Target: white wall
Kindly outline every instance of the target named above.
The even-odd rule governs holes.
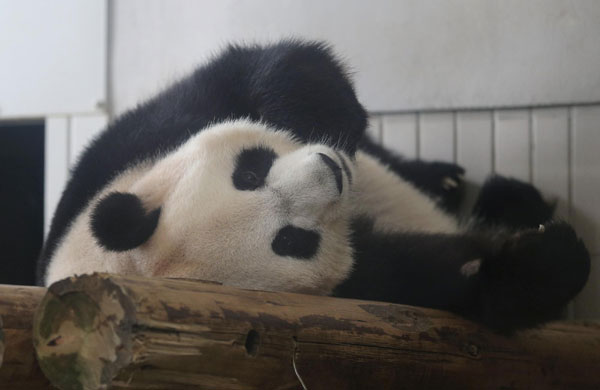
[[[68,178],[69,169],[89,139],[105,127],[107,120],[105,109],[107,81],[107,0],[18,0],[0,0],[0,119],[45,119],[45,196],[44,205],[46,233],[55,208]]]
[[[223,0],[217,1],[177,0],[129,0],[112,2],[113,42],[111,68],[112,101],[114,112],[120,112],[204,60],[227,42],[276,40],[282,37],[296,36],[330,41],[354,68],[359,97],[372,112],[449,108],[515,106],[600,101],[600,0],[514,0],[492,1],[470,0],[301,0]]]
[[[105,0],[55,0],[51,1],[39,0],[0,0],[0,119],[15,118],[45,117],[49,114],[68,113],[97,112],[102,111],[106,96],[106,36],[107,32]]]
[[[45,161],[44,212],[44,236],[48,232],[53,215],[68,179],[70,170],[76,163],[80,155],[92,138],[106,128],[108,117],[105,113],[93,113],[91,114],[55,114],[47,116],[45,122]]]

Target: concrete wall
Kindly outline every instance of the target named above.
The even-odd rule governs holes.
[[[52,114],[96,113],[101,112],[106,100],[106,67],[107,5],[105,0],[89,0],[84,2],[77,0],[24,0],[18,1],[0,0],[0,119],[39,118]]]
[[[514,0],[492,1],[470,0],[301,0],[231,0],[209,1],[185,0],[130,0],[111,2],[112,40],[110,63],[113,111],[118,113],[203,61],[229,41],[265,42],[291,36],[327,40],[352,65],[360,98],[370,111],[389,112],[408,110],[515,106],[600,101],[600,3],[596,0]]]

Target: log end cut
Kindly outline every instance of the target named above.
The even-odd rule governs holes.
[[[39,364],[43,372],[53,384],[64,390],[71,389],[96,389],[107,388],[118,370],[129,363],[131,355],[131,341],[129,337],[133,315],[132,304],[120,288],[104,278],[83,276],[64,280],[51,286],[46,294],[34,319],[33,340]]]

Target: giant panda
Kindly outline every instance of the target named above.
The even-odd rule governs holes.
[[[38,265],[38,283],[47,285],[68,276],[96,272],[211,280],[242,288],[297,292],[419,305],[454,311],[504,332],[536,325],[559,316],[563,307],[584,287],[589,271],[589,254],[569,224],[552,221],[552,208],[531,185],[500,177],[492,177],[483,187],[468,223],[460,223],[455,213],[460,194],[462,169],[454,164],[405,160],[371,141],[366,134],[367,118],[345,70],[326,44],[291,40],[263,46],[232,46],[162,93],[116,119],[87,148],[76,165],[57,208]]]

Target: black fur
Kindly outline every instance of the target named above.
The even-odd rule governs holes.
[[[69,225],[91,199],[117,174],[133,164],[172,150],[212,122],[243,117],[262,120],[273,126],[290,129],[299,140],[324,142],[351,155],[359,148],[372,155],[439,202],[447,210],[456,211],[460,200],[462,168],[454,164],[405,160],[364,137],[366,117],[343,70],[324,45],[289,41],[266,47],[230,47],[221,55],[166,91],[118,119],[88,148],[75,169],[58,206],[45,247],[39,262],[38,279],[41,283],[50,258]],[[485,185],[475,210],[475,216],[480,222],[473,231],[461,234],[387,233],[376,231],[369,220],[356,220],[353,226],[352,242],[355,250],[355,267],[349,278],[336,288],[336,296],[390,301],[448,309],[477,319],[497,329],[507,331],[536,324],[555,317],[567,302],[583,287],[589,272],[589,255],[570,227],[563,223],[546,224],[545,231],[537,231],[537,225],[549,221],[552,209],[530,185],[506,179],[493,179]],[[134,195],[114,194],[100,202],[94,212],[93,230],[101,245],[112,250],[126,250],[145,242],[155,227],[160,211],[147,212]],[[318,250],[320,235],[315,232],[287,226],[273,239],[272,248],[278,254],[309,260]],[[460,272],[466,264],[479,264],[479,268],[469,266],[469,272]]]
[[[459,276],[460,268],[464,262],[475,259],[480,255],[479,246],[485,249],[486,245],[480,245],[476,236],[414,233],[395,233],[387,234],[374,230],[372,221],[366,217],[355,220],[352,227],[352,241],[355,252],[355,266],[349,278],[336,288],[335,296],[342,297],[386,301],[439,308],[456,311],[472,307],[476,298],[475,284],[470,280]]]
[[[287,256],[299,259],[310,259],[316,254],[319,248],[320,240],[320,234],[314,231],[313,231],[288,225],[279,230],[272,242],[272,248],[273,252],[281,256]]]
[[[511,234],[503,238],[496,238],[495,251],[486,255],[482,263],[478,279],[480,291],[478,311],[485,323],[503,330],[507,330],[533,326],[545,321],[559,318],[565,306],[585,285],[590,271],[590,257],[583,243],[568,224],[561,222],[546,225],[543,231],[536,229],[530,229]]]
[[[372,222],[365,218],[354,221],[353,243],[355,250],[355,267],[349,278],[338,286],[334,294],[341,297],[382,300],[451,310],[482,322],[499,331],[509,333],[515,330],[536,325],[559,317],[567,304],[585,286],[590,270],[590,257],[583,243],[567,223],[550,221],[554,206],[546,202],[532,185],[515,180],[496,176],[485,182],[473,210],[473,217],[477,221],[466,234],[386,233],[375,231]],[[462,266],[474,260],[480,260],[479,271],[468,277],[461,273]]]
[[[232,175],[232,180],[236,189],[244,191],[255,190],[264,186],[266,178],[277,156],[273,150],[265,147],[258,147],[250,149],[245,149],[237,156],[235,169]]]
[[[322,141],[353,154],[366,127],[367,117],[364,109],[357,100],[352,86],[343,68],[324,44],[292,41],[285,41],[271,46],[229,47],[220,55],[159,95],[118,118],[88,147],[73,171],[55,213],[37,268],[37,283],[42,284],[48,263],[67,227],[93,197],[117,174],[133,164],[172,150],[212,122],[245,117],[266,122],[273,126],[290,129],[302,141]]]
[[[124,251],[132,249],[146,242],[153,233],[158,223],[160,213],[160,209],[152,210],[150,213],[145,210],[139,197],[133,194],[125,193],[113,192],[99,201],[93,211],[91,218],[91,226],[92,232],[99,245],[109,250],[116,251]]]
[[[554,205],[546,203],[537,189],[530,185],[517,180],[494,175],[485,182],[480,192],[479,197],[474,207],[473,216],[480,225],[495,226],[502,226],[513,229],[528,228],[534,228],[550,220],[554,212]]]
[[[508,333],[517,329],[538,325],[542,322],[558,318],[565,306],[582,288],[587,280],[590,268],[589,254],[570,226],[564,223],[554,223],[546,226],[544,232],[533,229],[512,233],[493,231],[462,234],[385,233],[375,231],[369,219],[360,219],[354,222],[353,244],[355,249],[355,267],[350,277],[336,288],[334,295],[340,297],[387,301],[450,310],[478,320],[499,331]],[[480,270],[469,277],[460,272],[462,267],[469,261],[481,261]]]

